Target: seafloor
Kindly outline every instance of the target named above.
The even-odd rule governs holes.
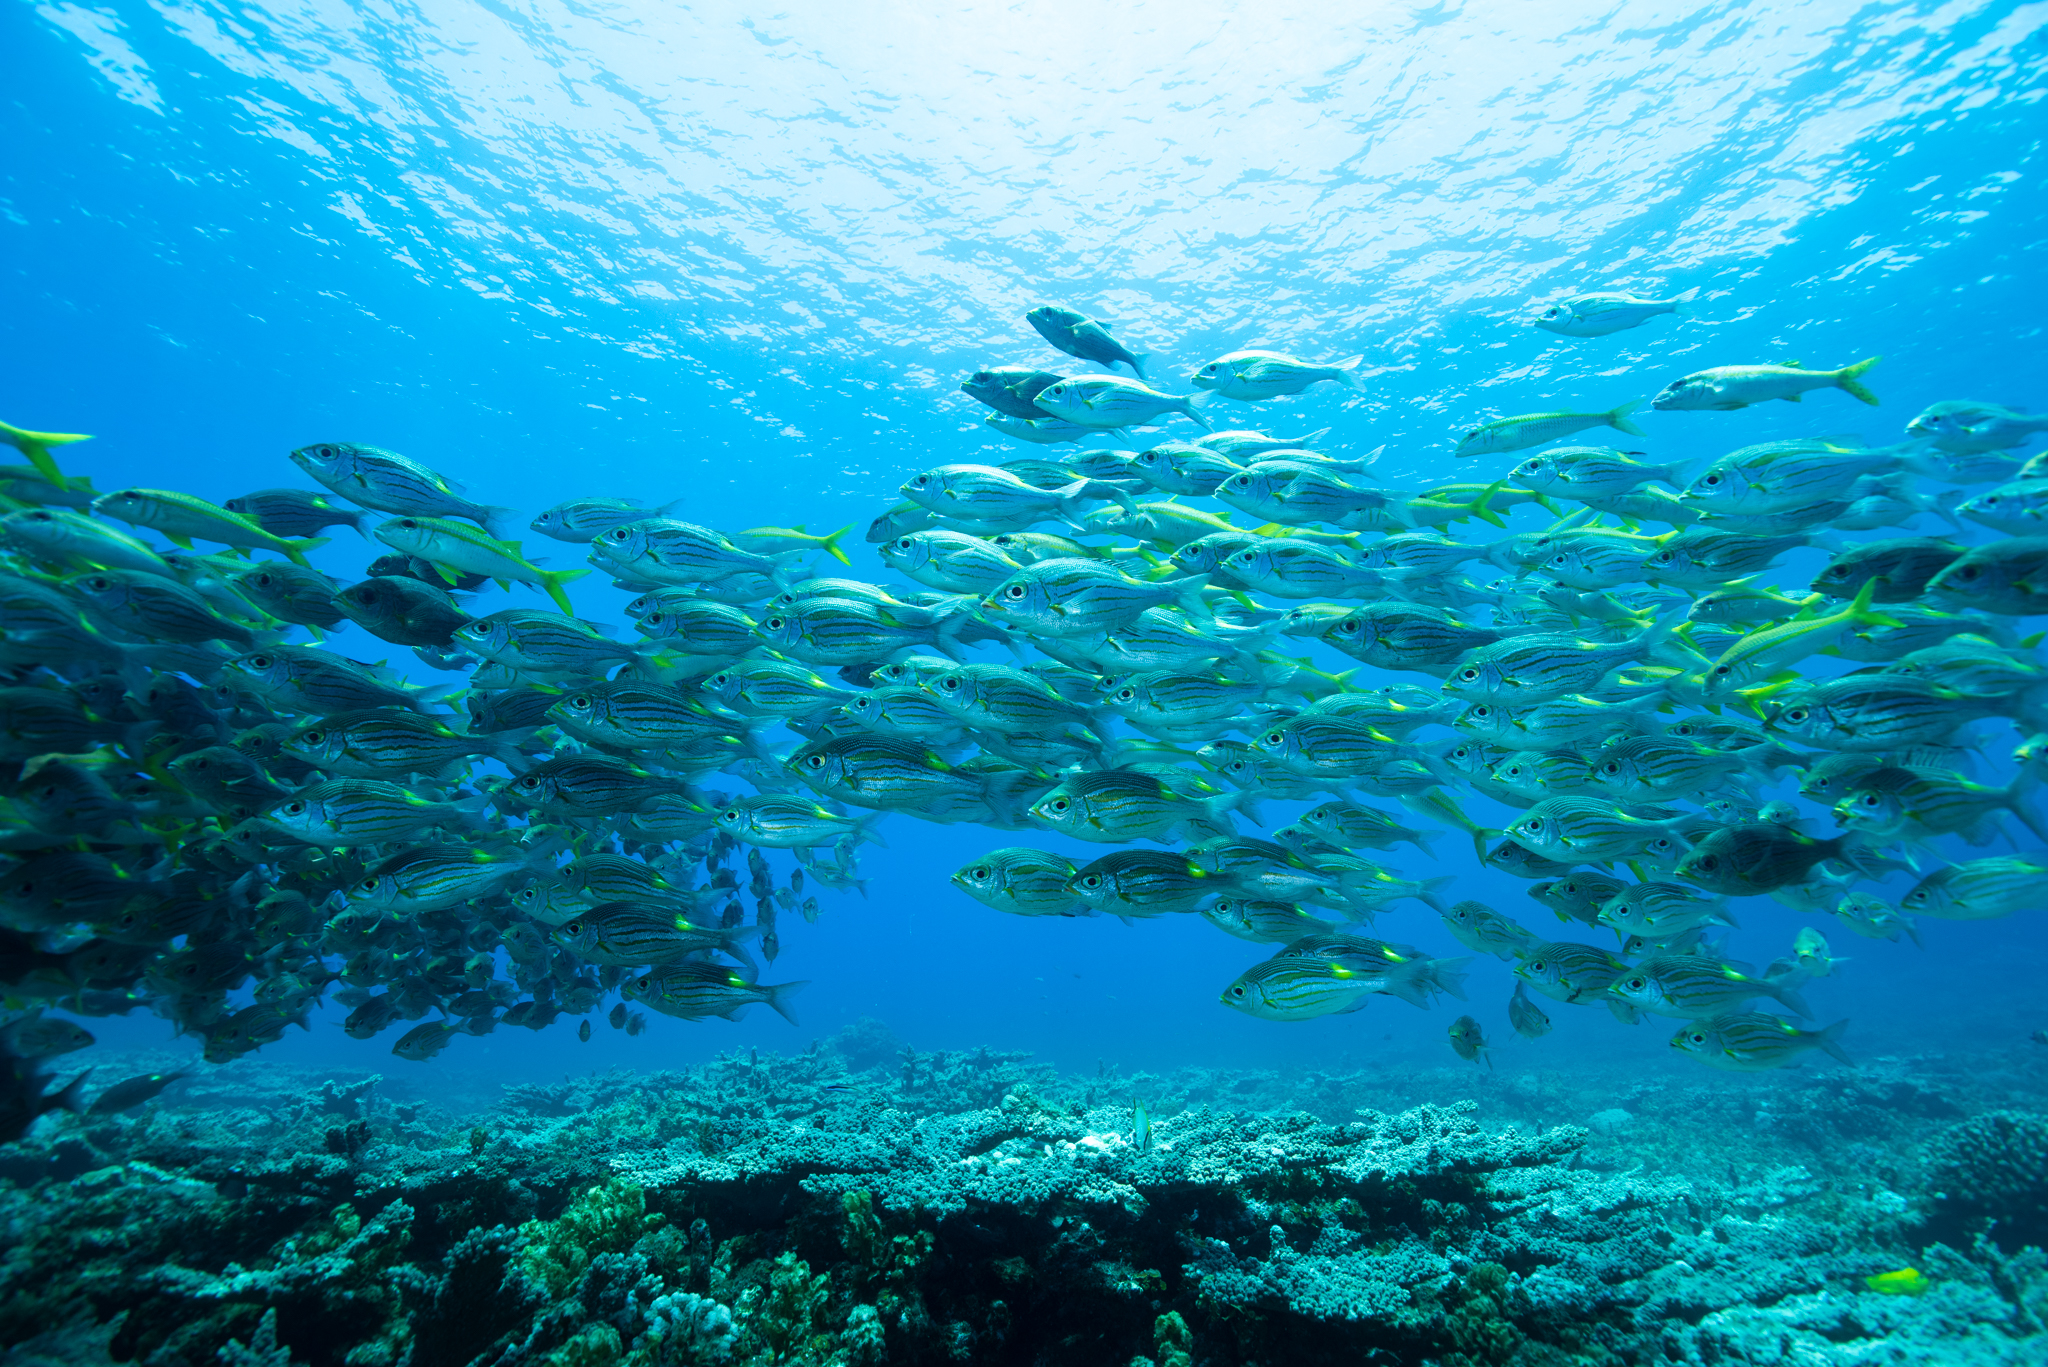
[[[250,1060],[199,1072],[129,1117],[48,1119],[0,1160],[0,1363],[74,1367],[136,1360],[155,1367],[946,1363],[1310,1367],[1614,1364],[1923,1364],[2040,1367],[2048,1356],[2048,1047],[1933,1054],[1751,1076],[1401,1068],[1067,1076],[1013,1053],[914,1054],[866,1022],[799,1057],[740,1052],[683,1072],[603,1074],[464,1097],[369,1073],[338,1078]]]

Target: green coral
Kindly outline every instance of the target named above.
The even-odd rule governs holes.
[[[619,1332],[609,1324],[590,1323],[565,1344],[548,1354],[544,1361],[547,1367],[614,1367],[621,1362],[624,1346]]]
[[[757,1342],[763,1351],[748,1355],[749,1364],[815,1363],[827,1359],[835,1346],[830,1327],[831,1278],[826,1274],[811,1275],[809,1264],[787,1251],[774,1260],[765,1285],[748,1288],[734,1307],[748,1339]]]
[[[1193,1367],[1193,1334],[1180,1313],[1170,1311],[1157,1317],[1154,1325],[1156,1361],[1159,1367]]]
[[[520,1230],[525,1243],[518,1263],[533,1283],[545,1288],[552,1299],[560,1299],[580,1280],[595,1257],[605,1253],[626,1252],[645,1234],[661,1226],[664,1217],[646,1212],[644,1189],[628,1180],[615,1178],[602,1186],[591,1188],[575,1199],[556,1221],[528,1221]]]

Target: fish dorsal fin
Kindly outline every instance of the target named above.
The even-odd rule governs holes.
[[[1803,368],[1803,361],[1796,358],[1786,358],[1775,363],[1782,367],[1796,369]]]

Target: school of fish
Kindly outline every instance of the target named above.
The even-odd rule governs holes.
[[[1936,403],[1885,447],[1834,437],[1767,442],[1689,465],[1573,440],[1597,428],[1639,439],[1634,405],[1499,417],[1456,442],[1474,477],[1425,488],[1391,487],[1322,438],[1214,428],[1217,407],[1365,383],[1360,357],[1324,365],[1253,349],[1202,365],[1185,396],[1154,388],[1108,324],[1050,305],[1026,317],[1052,347],[1111,373],[985,368],[959,386],[1042,457],[916,471],[866,534],[894,581],[815,576],[841,539],[778,526],[724,533],[628,498],[579,498],[531,517],[530,533],[587,549],[588,569],[543,569],[512,536],[519,518],[403,454],[337,440],[288,453],[307,482],[212,503],[171,489],[97,491],[58,462],[83,435],[0,428],[28,464],[0,467],[1,977],[7,1008],[0,1140],[77,1092],[44,1093],[41,1063],[92,1041],[63,1018],[150,1010],[201,1038],[216,1063],[262,1048],[330,997],[357,1039],[398,1030],[393,1054],[422,1061],[463,1035],[597,1014],[637,1034],[648,1010],[692,1020],[764,1003],[787,1016],[800,982],[766,983],[784,913],[816,919],[819,890],[859,889],[857,854],[886,816],[1065,836],[1105,848],[1087,863],[1024,845],[987,850],[951,876],[977,902],[1021,916],[1193,914],[1272,953],[1221,990],[1224,1005],[1278,1022],[1464,994],[1467,965],[1372,933],[1382,913],[1433,915],[1469,951],[1513,962],[1512,1028],[1533,1039],[1552,1027],[1537,999],[1678,1025],[1672,1048],[1721,1069],[1770,1069],[1817,1050],[1846,1061],[1839,1023],[1818,1029],[1801,990],[1836,964],[1819,926],[1880,940],[1915,934],[1914,918],[1982,919],[2044,903],[2048,838],[2030,800],[2048,762],[2048,675],[2022,619],[2048,614],[2048,458],[2020,450],[2048,421],[1979,401]],[[1869,360],[1838,368],[1725,365],[1672,380],[1652,410],[1718,412],[1835,389],[1867,404]],[[1590,293],[1549,308],[1536,327],[1588,339],[1688,311],[1689,300]],[[1763,968],[1723,957],[1720,936],[1773,904],[1815,917]],[[594,573],[631,592],[632,640],[575,615],[569,584]],[[1511,915],[1450,891],[1478,862],[1527,881],[1533,905]],[[387,550],[348,584],[305,561],[339,527]],[[421,668],[362,664],[322,645],[345,622],[414,654]],[[1772,583],[1773,564],[1803,548],[1829,556],[1811,583]],[[472,615],[473,594],[488,583],[532,589],[530,603]],[[1370,857],[1404,844],[1441,872],[1417,881]],[[1492,1047],[1466,1015],[1449,1044],[1475,1062]]]

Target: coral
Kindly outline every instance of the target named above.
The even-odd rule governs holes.
[[[332,1086],[259,1060],[194,1075],[177,1103],[110,1120],[49,1122],[18,1146],[0,1188],[0,1344],[26,1363],[138,1361],[157,1367],[292,1361],[318,1367],[855,1367],[864,1364],[1099,1362],[1169,1367],[1433,1362],[1442,1367],[1615,1367],[1624,1362],[2018,1367],[2048,1357],[2048,1261],[2017,1246],[2008,1217],[2030,1199],[2033,1093],[1990,1072],[1881,1060],[1873,1077],[1788,1076],[1650,1087],[1627,1075],[1599,1085],[1553,1073],[1479,1078],[1411,1070],[1059,1075],[1015,1055],[897,1052],[860,1074],[837,1044],[790,1057],[736,1050],[694,1069],[419,1098],[360,1078]],[[1927,1276],[1925,1296],[1879,1296],[1864,1279],[1911,1264]],[[1481,1090],[1485,1101],[1436,1106],[1417,1097],[1452,1087]],[[1149,1145],[1134,1142],[1134,1100],[1152,1114]]]
[[[582,1193],[556,1221],[530,1221],[519,1231],[526,1245],[519,1258],[522,1271],[554,1298],[560,1298],[584,1276],[598,1255],[626,1251],[645,1233],[659,1226],[664,1217],[647,1213],[642,1187],[620,1178]]]
[[[1945,1232],[1960,1224],[1988,1224],[1993,1237],[2008,1248],[2048,1240],[2048,1121],[2038,1116],[2000,1110],[1974,1117],[1946,1129],[1928,1146],[1927,1163],[1937,1228]]]

